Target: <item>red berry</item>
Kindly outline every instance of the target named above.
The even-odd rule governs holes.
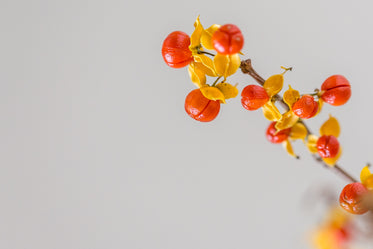
[[[339,106],[345,104],[349,99],[351,95],[351,87],[349,82],[344,76],[340,75],[333,75],[326,79],[322,85],[321,90],[325,92],[321,95],[322,100],[334,106]]]
[[[350,99],[351,95],[351,87],[350,83],[344,76],[340,75],[333,75],[326,79],[322,85],[321,86],[321,91],[325,92],[321,95],[321,99],[330,104],[335,106],[339,106],[344,104]]]
[[[269,97],[267,93],[263,87],[255,85],[247,85],[243,90],[241,94],[242,97],[241,102],[244,108],[251,111],[256,110],[261,107],[266,103],[268,102],[269,98]]]
[[[188,94],[185,100],[185,109],[189,116],[196,120],[203,122],[207,122],[211,121],[216,118],[220,110],[220,102],[218,101],[210,100],[203,96],[203,95],[199,89],[195,89]]]
[[[186,66],[193,60],[192,53],[189,49],[190,41],[190,37],[185,33],[181,31],[174,31],[167,36],[163,43],[162,50],[162,55],[167,65],[174,68],[180,68]]]
[[[236,25],[231,24],[227,24],[222,26],[218,29],[218,30],[214,32],[212,36],[212,40],[213,46],[216,51],[221,54],[228,55],[234,54],[240,52],[242,48],[244,43],[244,39],[242,34],[240,30]]]
[[[291,131],[291,128],[286,129],[279,131],[275,128],[276,122],[272,122],[269,126],[266,132],[266,136],[268,140],[272,143],[280,143],[286,140],[288,137]]]
[[[369,192],[366,187],[362,184],[358,182],[357,182],[346,185],[345,187],[344,187],[340,195],[339,202],[340,202],[340,206],[343,208],[347,211],[353,214],[363,214],[367,212],[368,208],[363,205],[363,203],[362,199],[364,195],[369,193]]]
[[[294,103],[293,107],[292,107],[294,114],[301,118],[306,119],[310,118],[316,115],[316,114],[318,110],[318,104],[311,95],[303,95],[298,101]]]
[[[323,158],[333,158],[338,154],[339,150],[339,143],[336,137],[332,136],[333,135],[327,136],[329,135],[322,135],[318,140],[316,145],[319,155]]]

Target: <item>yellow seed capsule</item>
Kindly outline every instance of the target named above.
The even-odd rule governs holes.
[[[284,93],[283,98],[284,102],[288,105],[290,110],[292,109],[292,107],[294,104],[300,97],[300,95],[298,91],[291,88],[290,84],[289,87],[289,89]]]
[[[371,190],[373,190],[373,174],[370,172],[369,167],[370,166],[365,166],[362,170],[360,175],[360,179],[363,185],[367,188]]]
[[[225,78],[235,73],[238,69],[240,67],[241,61],[238,55],[239,54],[228,55],[216,54],[214,58],[214,64],[216,73],[220,76],[222,76]]]
[[[224,82],[217,84],[216,87],[217,88],[223,93],[225,99],[234,98],[238,95],[239,91],[238,91],[237,87],[225,82]]]
[[[207,56],[203,54],[198,54],[194,56],[194,59],[198,64],[199,69],[201,70],[207,75],[212,77],[216,77],[217,75],[212,59]]]
[[[211,38],[212,38],[213,33],[220,28],[221,25],[215,24],[209,27],[209,28],[202,31],[201,40],[201,45],[207,49],[212,50],[214,49]]]
[[[296,123],[291,129],[290,135],[289,137],[294,140],[296,139],[300,139],[304,140],[306,138],[307,134],[307,130],[305,126],[301,123]]]
[[[201,88],[200,89],[200,90],[204,96],[205,97],[208,99],[213,100],[219,100],[223,103],[225,103],[225,100],[224,95],[218,88],[210,86],[205,86]]]
[[[263,87],[267,92],[270,98],[271,97],[272,97],[281,91],[283,84],[284,79],[282,74],[275,74],[277,75],[273,75],[267,79],[264,83]]]
[[[306,145],[310,152],[313,153],[317,153],[318,150],[317,149],[316,145],[319,138],[315,135],[308,135]]]
[[[279,111],[275,105],[270,101],[267,102],[267,103],[263,105],[262,109],[265,117],[266,118],[271,121],[277,121],[281,119],[282,117],[281,113]]]
[[[326,135],[333,135],[334,137],[338,137],[340,134],[340,127],[339,123],[337,119],[330,115],[329,114],[329,119],[320,127],[320,131],[319,131],[321,136]]]
[[[297,156],[294,152],[293,148],[289,140],[285,140],[283,143],[283,145],[285,149],[290,156],[298,158],[297,157]]]
[[[188,72],[192,82],[199,88],[200,88],[206,84],[206,78],[205,74],[201,69],[200,71],[199,67],[198,67],[196,62],[191,62],[188,68]]]
[[[293,127],[297,122],[299,119],[299,117],[295,115],[292,111],[287,111],[289,112],[284,113],[281,118],[276,124],[276,126],[275,126],[277,130],[281,130]]]
[[[192,52],[193,55],[197,54],[198,51],[197,48],[200,47],[200,41],[202,33],[203,29],[204,31],[202,24],[200,23],[199,16],[198,16],[194,24],[195,29],[192,34],[190,39],[191,41],[189,48]]]

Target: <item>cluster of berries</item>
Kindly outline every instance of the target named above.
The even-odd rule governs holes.
[[[265,117],[271,122],[266,132],[267,139],[274,144],[282,143],[289,154],[296,157],[290,141],[300,139],[304,142],[311,153],[317,153],[327,165],[333,167],[340,156],[342,150],[337,138],[340,132],[339,122],[332,116],[321,126],[319,137],[311,133],[303,123],[303,119],[308,119],[316,116],[321,110],[324,102],[334,106],[339,106],[345,104],[351,96],[351,87],[349,82],[343,75],[334,75],[327,78],[321,86],[321,90],[316,89],[314,93],[302,95],[290,86],[284,93],[282,98],[279,94],[283,87],[284,75],[289,69],[284,67],[285,72],[270,76],[266,81],[260,82],[262,86],[254,85],[248,85],[241,91],[241,103],[244,108],[251,111],[261,108]],[[219,25],[215,24],[206,29],[204,29],[198,17],[194,24],[195,29],[191,36],[181,31],[176,31],[169,34],[163,42],[162,51],[163,58],[167,65],[173,68],[180,68],[188,66],[188,72],[191,80],[198,89],[192,90],[185,99],[185,111],[194,119],[203,122],[213,121],[219,113],[221,103],[226,103],[226,99],[235,98],[239,92],[236,86],[226,82],[227,77],[234,74],[242,64],[239,55],[244,43],[244,38],[239,28],[234,24]],[[373,189],[373,176],[369,175],[365,169],[362,183],[354,183],[346,186],[341,195],[340,202],[342,207],[353,213],[364,213],[367,209],[361,205],[360,197],[367,192],[369,187]],[[286,111],[282,114],[276,106],[276,102],[282,102],[285,106]],[[216,78],[212,84],[207,84],[207,76]]]
[[[195,24],[195,29],[191,37],[181,31],[177,31],[173,32],[167,36],[163,43],[162,50],[162,55],[167,65],[174,68],[181,68],[187,66],[191,81],[199,88],[190,92],[185,99],[185,110],[189,116],[196,120],[203,122],[209,122],[216,118],[220,110],[220,104],[225,102],[226,99],[233,98],[238,95],[238,89],[234,86],[226,82],[226,78],[235,73],[240,66],[241,61],[238,55],[243,47],[244,41],[242,33],[238,27],[232,24],[220,25],[215,24],[205,30],[197,17]],[[214,83],[210,85],[206,83],[206,75],[212,77],[217,77]],[[216,53],[216,55],[206,51],[209,50]],[[217,82],[222,78],[224,79],[219,83]]]

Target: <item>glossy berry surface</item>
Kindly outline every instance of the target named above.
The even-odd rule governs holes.
[[[242,106],[246,109],[251,111],[256,110],[261,107],[266,103],[268,102],[269,98],[268,94],[267,93],[263,87],[255,85],[247,85],[243,90],[241,94],[241,100]]]
[[[334,106],[339,106],[344,104],[348,101],[351,96],[351,87],[349,82],[344,76],[340,75],[333,75],[326,79],[322,85],[320,89],[324,92],[321,96],[322,100]]]
[[[279,131],[275,128],[276,122],[272,122],[267,129],[266,134],[267,139],[272,143],[281,143],[287,139],[291,131],[291,128],[286,129]]]
[[[220,102],[218,101],[210,100],[203,96],[203,95],[199,89],[195,89],[188,94],[185,100],[185,109],[189,116],[196,120],[203,122],[207,122],[211,121],[216,118],[220,110]]]
[[[333,158],[338,154],[339,150],[339,143],[336,137],[335,137],[331,135],[322,135],[318,140],[316,145],[318,153],[322,158]]]
[[[162,54],[163,58],[167,65],[173,68],[181,68],[186,66],[193,60],[192,53],[189,49],[190,41],[190,37],[185,33],[181,31],[174,31],[167,36],[163,43],[162,50]]]
[[[343,208],[347,211],[353,214],[363,214],[367,212],[368,210],[363,204],[363,203],[362,199],[365,194],[369,193],[369,192],[366,187],[362,184],[358,182],[357,182],[346,185],[345,187],[344,187],[340,195],[339,202],[340,202],[340,206]]]
[[[234,54],[240,52],[242,48],[244,43],[244,39],[242,34],[240,30],[236,25],[231,24],[227,24],[222,26],[212,34],[212,41],[214,49],[219,53],[225,55],[229,55]]]
[[[293,109],[293,113],[299,117],[305,119],[311,118],[311,117],[315,116],[318,110],[318,104],[311,95],[304,95],[296,102],[294,104],[292,108]]]

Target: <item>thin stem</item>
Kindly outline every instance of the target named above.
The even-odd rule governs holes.
[[[211,53],[204,51],[198,50],[198,54],[206,54],[211,56],[214,57],[215,55]]]
[[[343,169],[338,165],[336,163],[333,168],[339,173],[341,174],[352,182],[358,182],[358,180],[357,180],[349,174]]]
[[[262,86],[264,85],[265,80],[254,70],[252,66],[251,59],[241,61],[240,67],[242,72],[249,75],[253,78]],[[328,166],[322,159],[322,158],[315,154],[312,154],[313,158],[319,163],[326,168],[334,170],[337,173],[341,175],[347,179],[352,182],[357,182],[357,180],[349,174],[343,169],[338,165],[336,164],[332,167]],[[273,96],[280,101],[279,102],[284,108],[288,112],[289,108],[281,96],[277,94],[277,95]],[[304,122],[304,121],[300,119],[299,123],[302,123],[305,127],[307,131],[308,135],[313,134],[311,130],[309,128]]]
[[[219,76],[212,85],[213,86],[217,85],[216,84],[222,76]]]
[[[318,93],[309,93],[307,94],[302,94],[301,96],[307,95],[314,96],[318,96]]]
[[[282,74],[283,75],[288,71],[292,71],[292,67],[287,68],[282,66],[280,67],[285,70]]]

